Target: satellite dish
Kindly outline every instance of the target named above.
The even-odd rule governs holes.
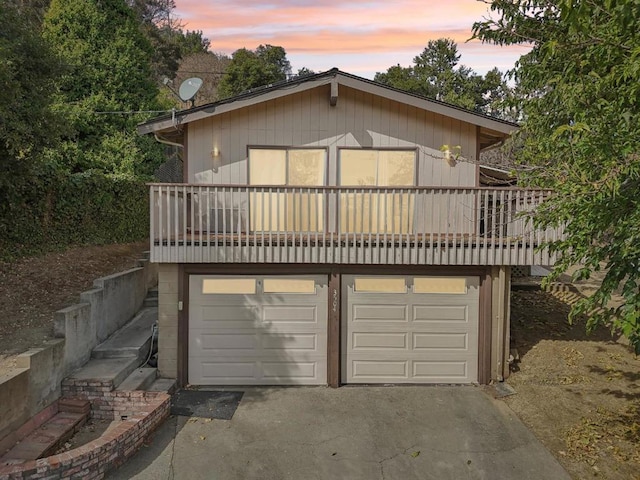
[[[203,83],[202,79],[196,77],[192,77],[182,82],[179,88],[178,94],[182,101],[186,102],[191,100],[193,105],[193,99]]]

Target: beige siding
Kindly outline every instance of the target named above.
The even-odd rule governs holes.
[[[159,264],[158,279],[158,291],[159,295],[158,316],[158,367],[160,376],[166,378],[177,378],[178,322],[178,264]]]
[[[475,127],[470,124],[402,104],[341,85],[337,106],[331,107],[329,103],[329,85],[267,102],[245,109],[191,123],[188,130],[188,183],[247,184],[247,146],[321,146],[329,149],[329,166],[328,185],[335,185],[337,180],[336,158],[340,147],[419,148],[418,185],[429,186],[474,186],[476,179],[475,169],[476,151]],[[452,166],[443,159],[440,149],[443,145],[460,146],[463,159]],[[220,151],[218,157],[211,157],[214,146]]]

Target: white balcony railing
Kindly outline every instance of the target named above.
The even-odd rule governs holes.
[[[460,265],[550,265],[554,260],[547,251],[538,247],[547,241],[560,238],[558,229],[534,230],[529,214],[550,195],[548,191],[492,188],[388,187],[221,186],[214,185],[150,184],[151,259],[155,262],[178,263],[314,263]]]

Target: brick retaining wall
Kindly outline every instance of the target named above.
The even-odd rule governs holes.
[[[0,466],[0,480],[35,479],[53,480],[70,478],[87,479],[102,479],[106,472],[120,465],[137,451],[148,436],[155,429],[168,417],[170,408],[170,397],[167,393],[138,391],[104,391],[99,395],[92,399],[92,417],[111,419],[115,421],[100,438],[67,452],[36,460],[26,461]]]

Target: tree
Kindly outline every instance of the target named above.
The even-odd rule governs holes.
[[[219,93],[220,99],[231,97],[253,88],[264,86],[284,80],[291,74],[291,66],[282,47],[269,45],[261,45],[254,51],[243,48],[236,51],[232,54],[232,59],[219,85]]]
[[[54,80],[62,72],[59,60],[40,36],[40,29],[32,11],[8,2],[0,2],[0,95],[0,116],[3,120],[0,124],[0,191],[14,183],[21,172],[26,172],[44,148],[55,143],[61,130],[62,119],[54,114],[51,107],[53,98],[51,94],[54,90]]]
[[[173,14],[176,7],[174,0],[127,0],[138,20],[142,31],[152,46],[152,69],[156,79],[173,78],[177,71],[180,59],[188,55],[198,53],[206,53],[210,46],[210,41],[204,36],[202,31],[195,31],[184,30],[184,25],[178,17]]]
[[[501,73],[497,68],[492,70],[484,77],[476,73],[468,67],[459,64],[460,56],[455,42],[450,39],[440,39],[430,41],[422,53],[414,58],[413,65],[409,67],[392,66],[385,73],[377,72],[373,80],[413,93],[481,112],[496,115],[502,114],[502,108],[499,104],[509,95],[509,89]]]
[[[196,53],[188,55],[182,58],[177,72],[173,82],[174,89],[178,87],[182,82],[191,77],[198,77],[202,79],[203,83],[195,98],[195,105],[201,105],[214,102],[218,97],[218,86],[225,71],[230,62],[230,58],[224,55],[208,52],[206,53]],[[175,94],[171,94],[172,98],[175,98]]]
[[[53,0],[43,23],[44,36],[53,51],[62,58],[69,70],[57,80],[58,94],[56,108],[70,119],[73,129],[60,150],[52,153],[56,160],[73,172],[89,169],[98,169],[108,173],[123,173],[134,174],[153,171],[153,165],[161,159],[150,140],[138,137],[135,132],[135,125],[150,115],[134,113],[160,109],[157,100],[158,91],[150,67],[151,47],[140,31],[132,10],[121,0],[103,0],[99,2],[79,0]]]
[[[492,0],[490,9],[498,16],[474,24],[474,37],[502,45],[529,43],[534,48],[520,59],[515,74],[520,86],[527,94],[522,100],[525,121],[519,135],[523,146],[518,153],[518,162],[528,167],[521,176],[525,184],[552,188],[555,193],[536,213],[535,220],[541,227],[564,225],[565,238],[549,245],[559,256],[552,278],[576,265],[575,280],[586,279],[595,271],[604,269],[606,273],[601,285],[592,296],[577,303],[573,308],[571,319],[586,314],[588,331],[605,324],[616,334],[623,333],[640,354],[640,175],[640,2],[626,0]],[[624,302],[619,308],[610,308],[608,304],[614,291],[621,291]]]

